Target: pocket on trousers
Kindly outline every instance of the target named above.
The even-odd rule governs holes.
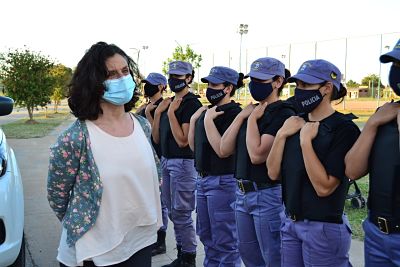
[[[329,224],[325,223],[323,226],[323,232],[327,240],[327,244],[334,250],[336,255],[339,257],[345,256],[348,252],[350,248],[351,238],[351,230],[349,226],[344,223],[342,224]]]
[[[231,247],[236,243],[237,235],[235,220],[235,211],[216,211],[214,216],[216,223],[213,230],[214,230],[213,239],[215,243],[221,246],[227,246],[227,249],[232,249]]]
[[[281,220],[273,220],[275,221],[271,221],[270,220],[269,225],[270,232],[276,232],[280,231],[282,224]]]
[[[176,187],[174,208],[177,210],[194,210],[195,206],[195,190],[196,184],[195,182],[185,181],[186,182],[181,182],[177,183]]]

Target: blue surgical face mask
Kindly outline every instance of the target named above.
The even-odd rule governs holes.
[[[136,85],[131,75],[127,75],[117,79],[106,80],[104,83],[105,89],[104,95],[102,97],[105,101],[118,106],[123,105],[127,103],[132,99],[133,95]]]
[[[311,112],[312,111],[322,102],[323,98],[323,97],[319,89],[311,90],[300,89],[296,87],[295,90],[295,99],[298,105],[302,112],[307,113]]]
[[[226,94],[224,91],[225,88],[221,90],[220,88],[220,90],[209,88],[207,88],[206,92],[206,96],[211,105],[215,105],[221,101],[225,96]]]
[[[262,101],[266,99],[272,92],[273,90],[272,83],[265,83],[253,81],[252,80],[249,84],[249,86],[250,92],[254,100],[258,101]]]
[[[392,65],[389,74],[389,84],[390,86],[396,94],[396,95],[400,96],[400,67]]]
[[[172,91],[176,93],[180,92],[181,91],[185,88],[186,88],[187,84],[185,79],[171,78],[169,78],[168,81],[169,86],[171,90]]]

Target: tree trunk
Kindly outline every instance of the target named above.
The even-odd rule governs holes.
[[[27,106],[27,108],[29,116],[29,120],[32,121],[33,121],[33,107]]]
[[[54,108],[55,112],[53,113],[57,114],[58,113],[58,109],[59,101],[56,100],[54,103]]]

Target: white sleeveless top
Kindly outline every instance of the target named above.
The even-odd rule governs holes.
[[[57,260],[67,266],[83,266],[83,260],[92,260],[97,266],[112,265],[125,261],[138,251],[156,242],[156,232],[162,224],[159,188],[157,171],[151,147],[138,121],[133,117],[134,123],[134,130],[132,134],[126,137],[114,137],[105,132],[90,121],[86,121],[91,143],[91,148],[103,185],[102,199],[97,220],[94,226],[76,242],[75,246],[69,247],[66,242],[66,231],[63,227],[58,253]]]

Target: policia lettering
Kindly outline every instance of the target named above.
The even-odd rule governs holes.
[[[204,124],[205,112],[197,119],[195,130],[195,161],[196,169],[199,173],[197,191],[197,233],[205,248],[205,263],[207,262],[213,266],[241,266],[241,262],[237,242],[237,230],[236,226],[235,213],[230,205],[235,201],[236,185],[236,179],[234,178],[235,158],[232,156],[225,158],[220,158],[212,148],[208,140]],[[224,113],[215,119],[214,123],[218,131],[223,134],[237,115],[241,110],[239,104],[233,102],[218,106],[217,111],[224,111]]]
[[[363,226],[365,233],[364,248],[365,262],[365,267],[400,266],[400,160],[399,139],[400,103],[398,102],[385,104],[378,109],[375,114],[371,116],[363,128],[363,132],[346,157],[346,173],[350,179],[357,179],[369,172],[369,177],[368,218],[363,222]],[[393,50],[381,56],[379,60],[383,63],[392,63],[389,75],[389,82],[394,92],[400,96],[400,90],[398,86],[400,79],[396,68],[400,67],[400,39]]]
[[[359,129],[352,121],[355,117],[351,115],[345,115],[335,111],[332,107],[330,101],[335,100],[346,94],[345,88],[340,84],[341,75],[339,70],[332,64],[324,60],[311,60],[303,63],[297,74],[287,80],[296,82],[296,86],[305,91],[316,92],[317,88],[324,93],[325,97],[310,112],[298,117],[290,117],[277,134],[267,160],[268,172],[272,180],[282,179],[282,193],[286,211],[285,219],[281,228],[282,246],[282,266],[350,266],[348,255],[351,239],[351,231],[348,221],[343,212],[348,186],[348,179],[345,175],[344,157],[359,135]]]
[[[207,98],[214,107],[210,107],[206,113],[204,108],[197,111],[191,118],[191,127],[189,133],[189,142],[194,150],[196,169],[199,173],[197,186],[197,225],[196,229],[200,239],[204,246],[205,250],[204,266],[223,266],[240,267],[241,263],[237,241],[237,230],[234,210],[232,205],[235,200],[236,188],[236,179],[234,178],[235,160],[234,156],[220,157],[220,147],[216,143],[220,143],[221,137],[241,110],[240,105],[229,99],[237,87],[241,87],[242,79],[238,73],[232,69],[218,66],[211,69],[209,75],[201,80],[208,83]]]

